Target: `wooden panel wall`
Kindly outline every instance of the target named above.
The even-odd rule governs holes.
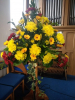
[[[69,57],[69,60],[70,66],[69,66],[67,71],[69,75],[75,75],[75,25],[69,25],[69,17],[70,5],[70,1],[72,0],[63,0],[62,7],[62,15],[61,26],[54,26],[54,28],[60,30],[58,31],[62,31],[65,39],[65,45],[61,50],[64,54],[66,51]],[[41,10],[43,14],[44,16],[45,14],[45,10],[46,12],[45,7],[46,9],[45,4],[46,0],[44,0],[43,3],[45,3],[41,6],[42,8],[42,10]],[[40,2],[39,3],[40,5]]]

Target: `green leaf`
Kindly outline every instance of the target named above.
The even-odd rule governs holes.
[[[24,47],[18,46],[17,45],[17,49],[22,49]]]
[[[16,26],[14,22],[9,21],[8,23],[12,23],[16,28]]]
[[[8,51],[8,48],[5,48],[4,51]]]
[[[13,66],[17,66],[21,64],[22,62],[23,61],[20,61],[12,63],[15,65]]]
[[[41,84],[41,81],[39,79],[38,83]]]

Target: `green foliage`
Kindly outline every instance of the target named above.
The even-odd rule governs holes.
[[[5,61],[1,62],[0,63],[0,70],[6,67],[6,64],[3,62]]]

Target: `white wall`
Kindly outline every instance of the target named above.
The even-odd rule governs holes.
[[[10,21],[10,0],[0,0],[0,51],[4,49],[5,45],[4,47],[3,42],[5,42],[6,41],[8,36],[9,36],[10,32],[9,29],[10,31],[10,24],[7,24],[8,21]]]

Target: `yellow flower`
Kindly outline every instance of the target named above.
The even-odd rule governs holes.
[[[49,40],[51,46],[52,45],[54,44],[54,38],[51,37]]]
[[[48,36],[52,36],[54,34],[54,30],[52,26],[50,25],[44,25],[42,29],[44,33]]]
[[[49,23],[49,21],[47,17],[42,16],[40,20],[42,23],[42,20],[45,24],[45,22]]]
[[[18,42],[15,44],[18,45]]]
[[[23,53],[21,51],[17,51],[15,55],[15,58],[18,60],[24,60],[24,58],[25,58]]]
[[[27,31],[33,32],[37,30],[36,24],[33,22],[27,22],[27,25],[24,27],[28,30]]]
[[[34,43],[34,39],[33,40],[32,38],[31,43]]]
[[[21,24],[25,23],[24,22],[24,19],[22,19],[18,22]]]
[[[34,17],[34,22],[37,26],[37,21]]]
[[[36,19],[39,20],[42,18],[40,16],[36,16]]]
[[[26,43],[26,48],[28,45],[28,43]]]
[[[16,32],[17,35],[21,33],[21,30],[20,30]]]
[[[32,54],[29,56],[31,57],[31,61],[34,61],[36,59],[36,55]]]
[[[59,56],[57,55],[52,54],[52,59],[55,59]]]
[[[32,47],[28,50],[30,50],[30,54],[33,54],[37,56],[38,55],[41,53],[41,49],[38,45],[37,47],[37,44],[34,44],[30,46]]]
[[[31,14],[25,14],[26,18],[27,17]]]
[[[49,51],[45,51],[45,54],[49,53],[47,52]]]
[[[12,38],[8,43],[8,49],[11,53],[16,50],[16,44],[14,44],[14,40]]]
[[[56,29],[53,30],[56,32],[58,32],[58,30]]]
[[[24,35],[25,40],[26,39],[29,39],[31,37],[28,35]]]
[[[46,53],[48,54],[44,56],[43,59],[44,64],[46,64],[50,63],[52,59],[52,55],[50,53]]]
[[[64,44],[65,42],[63,34],[59,33],[58,33],[56,37],[59,42],[59,43]]]
[[[1,52],[1,59],[2,57],[4,52]]]
[[[49,44],[49,40],[47,40],[45,42],[47,46]]]
[[[4,45],[8,45],[8,42],[10,41],[6,41],[5,40]]]
[[[25,60],[27,58],[27,54],[25,52],[24,57]]]
[[[69,59],[68,55],[65,54],[65,58],[66,57]]]
[[[23,31],[20,32],[21,36],[23,36],[25,32]]]
[[[35,34],[34,37],[35,40],[37,41],[41,39],[40,35],[39,34]]]
[[[16,28],[18,30],[22,30],[22,27],[19,25],[17,25]]]
[[[63,45],[59,44],[57,44],[57,47],[63,47]]]
[[[25,53],[27,50],[27,48],[24,48],[20,51],[23,53]]]
[[[19,39],[22,39],[22,36],[19,36]]]

